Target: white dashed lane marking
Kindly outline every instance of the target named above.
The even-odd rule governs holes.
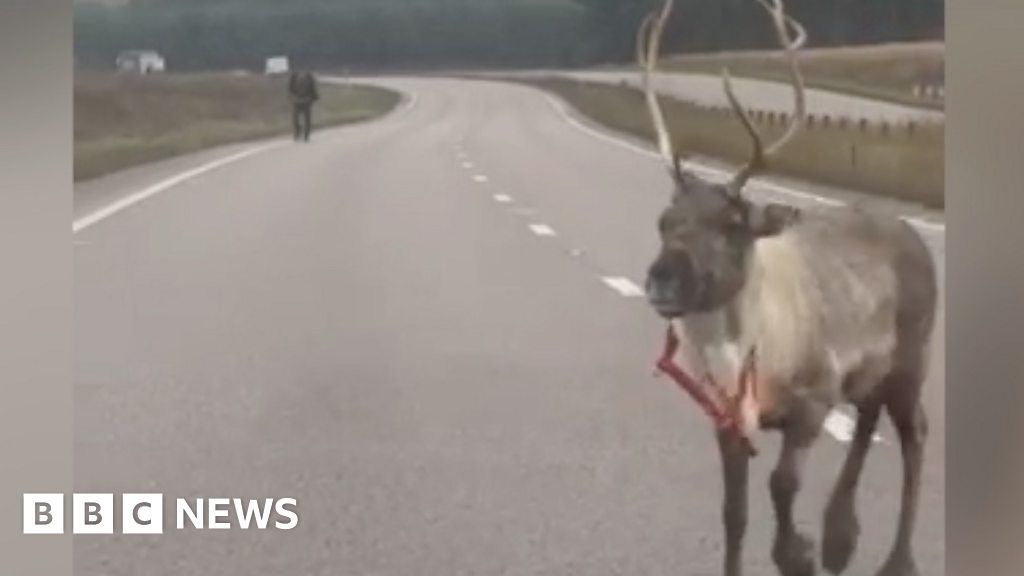
[[[473,176],[473,178],[474,182],[481,183],[485,183],[489,180],[487,176],[478,174],[478,175]]]
[[[494,194],[493,197],[494,200],[499,203],[506,204],[510,203],[514,200],[510,196],[503,194]]]
[[[552,228],[547,225],[543,224],[530,224],[529,227],[530,229],[535,235],[543,237],[551,237],[556,236],[556,232]]]
[[[614,290],[624,297],[633,298],[644,296],[644,291],[630,279],[623,277],[602,277],[601,279],[606,285]]]
[[[856,420],[845,413],[837,409],[832,411],[826,418],[823,425],[826,432],[842,443],[848,443],[852,441],[856,427]],[[872,440],[876,443],[884,441],[880,435],[875,434]]]

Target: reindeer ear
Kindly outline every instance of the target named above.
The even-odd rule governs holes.
[[[780,233],[788,227],[799,221],[801,214],[800,209],[780,204],[771,203],[760,206],[752,204],[749,215],[749,225],[755,236],[772,236]]]

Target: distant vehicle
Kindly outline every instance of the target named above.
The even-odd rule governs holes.
[[[158,53],[152,50],[131,50],[120,53],[116,60],[116,66],[119,71],[142,74],[159,73],[166,71],[166,63],[164,58]]]
[[[287,74],[290,70],[289,58],[285,56],[276,56],[274,57],[267,58],[265,66],[265,74],[270,75]]]

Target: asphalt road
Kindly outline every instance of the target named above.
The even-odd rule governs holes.
[[[922,122],[943,122],[945,117],[944,112],[905,105],[820,89],[806,88],[806,106],[809,114],[899,123],[911,120]],[[655,80],[656,90],[665,95],[703,106],[729,107],[720,75],[675,72],[658,74]],[[790,84],[764,80],[735,77],[732,82],[740,100],[745,106],[759,110],[791,113],[793,106],[793,93]],[[641,87],[640,72],[633,71],[556,71],[529,72],[528,75],[554,76],[608,84],[624,83],[637,88]]]
[[[654,222],[670,191],[665,171],[649,153],[574,121],[541,93],[525,87],[473,81],[381,79],[413,97],[401,110],[377,122],[315,134],[312,143],[275,142],[257,151],[243,144],[121,173],[76,187],[75,491],[158,492],[174,497],[296,497],[301,519],[295,531],[168,531],[162,536],[77,536],[75,568],[77,576],[440,575],[714,575],[720,566],[719,469],[712,434],[697,409],[666,381],[650,376],[664,327],[641,299],[629,295],[657,246]],[[858,505],[865,531],[851,574],[870,574],[880,566],[894,532],[900,482],[899,449],[886,422],[866,470]],[[944,575],[944,326],[941,321],[926,399],[932,422],[917,548],[923,575]],[[747,563],[750,576],[775,574],[769,559],[772,528],[767,482],[778,440],[764,435],[753,471]],[[817,537],[821,510],[845,451],[834,433],[823,435],[813,454],[797,510],[802,526]],[[812,197],[775,183],[754,193],[818,205]],[[944,258],[944,227],[921,225],[940,263]],[[208,163],[242,153],[221,166]]]

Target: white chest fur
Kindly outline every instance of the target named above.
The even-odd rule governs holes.
[[[795,239],[784,235],[757,241],[748,260],[744,288],[730,304],[712,312],[688,316],[679,326],[688,341],[689,357],[684,360],[696,374],[708,373],[731,393],[735,392],[743,362],[751,350],[756,350],[759,401],[764,404],[771,404],[775,397],[772,382],[790,382],[812,356],[829,357],[819,333],[820,323],[817,316],[821,307],[817,286]]]
[[[710,374],[722,386],[734,394],[743,362],[751,350],[756,352],[757,395],[763,409],[769,410],[783,388],[791,395],[813,394],[829,402],[839,402],[841,384],[850,373],[885,373],[895,342],[894,322],[895,282],[891,269],[883,265],[868,266],[856,253],[815,252],[812,240],[800,237],[799,230],[756,241],[747,260],[744,287],[728,305],[709,313],[687,316],[680,326],[689,356],[683,360],[696,375]],[[870,384],[865,387],[856,383],[844,394],[852,400],[870,392]],[[806,381],[805,374],[814,374],[814,381]]]

